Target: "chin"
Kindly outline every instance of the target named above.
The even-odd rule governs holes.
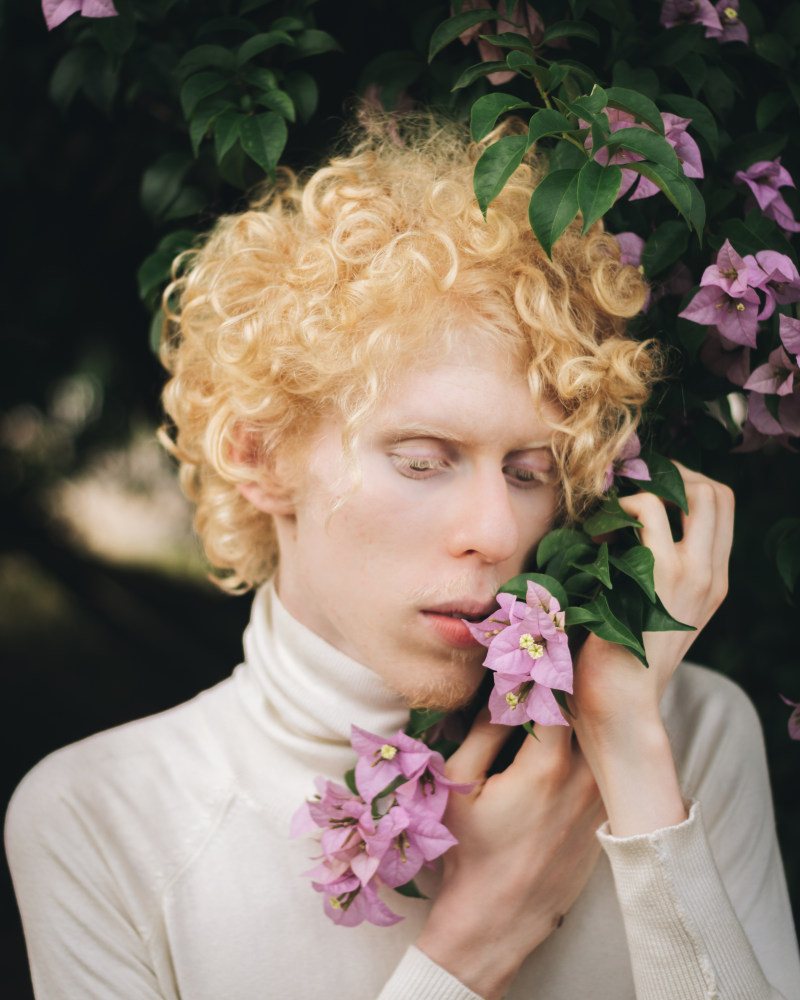
[[[453,711],[465,707],[474,696],[486,674],[486,670],[481,663],[485,650],[478,651],[455,651],[451,663],[446,667],[431,671],[427,669],[421,677],[408,678],[409,683],[395,688],[408,704],[410,708],[449,711]],[[476,660],[476,652],[480,658]]]

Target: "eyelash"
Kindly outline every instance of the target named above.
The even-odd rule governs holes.
[[[442,469],[445,463],[438,460],[394,455],[392,457],[401,474],[413,479],[424,479],[431,478],[429,474],[434,473]],[[515,468],[517,475],[509,477],[513,483],[524,489],[530,489],[548,482],[550,475],[521,467],[505,466],[504,471]]]

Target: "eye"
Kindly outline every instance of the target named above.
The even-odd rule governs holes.
[[[395,454],[391,456],[393,462],[400,473],[408,478],[419,479],[428,478],[438,472],[445,466],[441,460],[434,459],[399,455]]]
[[[525,467],[513,466],[504,466],[503,472],[513,483],[525,489],[530,489],[553,482],[553,475],[551,470],[536,470]]]

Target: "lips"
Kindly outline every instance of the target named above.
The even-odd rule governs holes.
[[[458,619],[465,619],[472,622],[481,621],[497,609],[497,601],[493,598],[488,601],[466,599],[444,603],[424,609],[424,613],[443,615]]]

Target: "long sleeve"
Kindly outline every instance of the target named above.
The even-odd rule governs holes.
[[[628,942],[638,1000],[771,1000],[800,998],[800,960],[776,837],[763,741],[759,721],[747,697],[726,681],[715,699],[703,699],[703,726],[693,716],[701,702],[674,694],[681,725],[701,734],[677,762],[685,796],[695,800],[687,822],[635,838],[615,838],[603,827],[598,835],[611,863]],[[705,671],[697,671],[700,681],[711,680]],[[712,679],[719,690],[722,680]]]
[[[380,994],[377,1000],[416,1000],[423,997],[427,1000],[481,1000],[481,997],[435,963],[416,947],[410,946],[406,953]]]

